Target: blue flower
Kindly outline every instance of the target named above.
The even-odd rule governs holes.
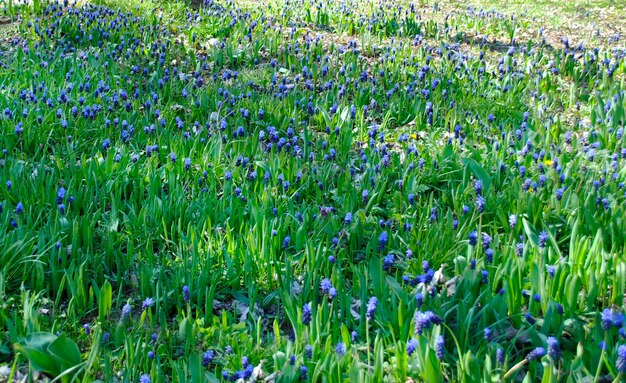
[[[620,374],[626,374],[626,345],[620,345],[618,348],[617,354],[616,367]]]
[[[336,346],[335,349],[336,353],[340,356],[344,356],[346,353],[346,347],[344,343],[343,342],[339,342]]]
[[[388,270],[393,266],[394,260],[394,255],[391,253],[389,254],[383,258],[383,270],[387,271]]]
[[[282,248],[283,249],[285,249],[289,247],[290,243],[290,238],[291,237],[287,236],[283,239]]]
[[[328,279],[324,278],[321,282],[320,285],[320,289],[323,294],[325,294],[329,293],[330,289],[333,287],[331,281]]]
[[[424,312],[418,311],[414,314],[415,329],[415,333],[420,336],[425,330],[429,329],[432,325],[437,324],[441,324],[441,319],[431,311]]]
[[[407,355],[411,356],[414,353],[418,346],[418,341],[415,339],[410,339],[407,343],[406,349]]]
[[[182,289],[183,294],[183,298],[185,302],[189,302],[190,300],[190,293],[189,288],[186,284]]]
[[[499,365],[503,365],[504,361],[504,353],[503,349],[499,348],[498,348],[496,352],[496,360]]]
[[[555,337],[548,337],[546,341],[547,345],[548,355],[554,360],[558,359],[560,356],[560,350],[559,346],[558,341]]]
[[[122,311],[122,319],[126,318],[131,312],[131,308],[130,304],[127,303],[123,306]]]
[[[202,361],[202,365],[205,367],[207,367],[213,360],[214,356],[214,352],[213,350],[209,350],[203,353]]]
[[[302,322],[305,326],[306,325],[310,324],[312,317],[312,305],[310,301],[309,303],[305,303],[302,308]]]
[[[445,340],[443,336],[444,335],[439,335],[435,340],[435,352],[437,357],[440,361],[443,359],[445,352]]]
[[[415,194],[409,194],[408,196],[408,200],[409,204],[413,204],[415,201]]]
[[[142,304],[142,309],[144,310],[154,305],[154,299],[150,297],[149,297],[145,299]]]
[[[509,217],[509,224],[511,229],[514,229],[516,227],[517,223],[517,216],[515,214],[511,214]]]
[[[344,219],[344,223],[347,225],[349,225],[352,221],[352,213],[348,212],[347,214],[346,212],[346,215]]]
[[[385,231],[383,231],[380,235],[378,239],[378,248],[381,250],[385,248],[388,242],[388,233]]]
[[[474,246],[477,244],[478,234],[476,231],[472,231],[469,235],[469,242],[470,246]]]
[[[489,328],[488,327],[484,329],[484,339],[488,341],[492,341],[491,340],[493,336],[493,331]]]
[[[377,298],[375,296],[371,297],[367,305],[366,311],[366,315],[367,319],[372,320],[374,319],[374,315],[377,307],[378,302]]]
[[[544,248],[549,237],[548,233],[545,231],[543,231],[539,234],[538,239],[538,243],[540,248]]]
[[[534,360],[539,359],[545,355],[546,354],[546,350],[542,347],[538,347],[533,350],[526,356],[526,360],[530,361]]]
[[[151,383],[151,379],[150,379],[149,375],[145,374],[142,374],[140,378],[140,383]]]

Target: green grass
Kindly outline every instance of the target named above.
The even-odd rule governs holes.
[[[457,6],[360,1],[347,4],[284,0],[270,3],[209,2],[199,9],[177,1],[100,1],[68,8],[41,3],[32,7],[8,8],[15,30],[0,46],[0,204],[0,363],[11,373],[0,380],[34,379],[36,370],[59,382],[194,382],[217,381],[404,382],[619,381],[624,378],[624,295],[626,287],[625,213],[624,56],[608,33],[587,41],[584,33],[570,37],[570,48],[551,33],[543,44],[537,29],[556,27],[540,15],[543,3],[502,5],[501,12],[484,14]],[[575,9],[563,3],[564,20]]]

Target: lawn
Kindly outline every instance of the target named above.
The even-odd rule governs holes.
[[[626,84],[626,24],[622,2],[491,1],[321,0],[203,0],[142,0],[3,1],[0,10],[0,382],[168,383],[173,382],[626,382]]]

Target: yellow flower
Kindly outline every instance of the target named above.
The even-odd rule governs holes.
[[[553,163],[553,161],[551,160],[545,160],[544,163],[546,166],[551,167]]]
[[[417,134],[415,133],[413,133],[409,136],[413,139],[417,139]]]

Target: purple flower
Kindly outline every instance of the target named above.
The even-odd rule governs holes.
[[[469,242],[470,246],[474,246],[477,244],[478,234],[476,231],[472,231],[469,235]]]
[[[186,284],[182,289],[183,294],[183,298],[185,302],[189,302],[190,300],[190,293],[189,288]]]
[[[387,271],[388,270],[393,266],[394,260],[394,255],[391,253],[389,254],[383,258],[383,270]]]
[[[475,183],[475,193],[479,195],[483,192],[482,191],[483,186],[481,181],[479,180],[478,179]]]
[[[515,214],[511,214],[509,217],[509,224],[511,229],[514,229],[516,227],[517,223],[517,216]]]
[[[320,289],[323,294],[328,294],[331,288],[333,288],[331,281],[328,279],[324,278],[321,282],[320,285]]]
[[[282,248],[283,249],[285,249],[289,247],[290,243],[290,238],[291,237],[287,236],[283,239]]]
[[[417,293],[415,296],[415,297],[417,304],[418,309],[421,308],[421,307],[423,304],[424,297],[422,293]]]
[[[140,383],[151,383],[151,379],[150,379],[149,375],[145,374],[142,374],[140,378]]]
[[[488,341],[492,341],[491,340],[493,336],[493,333],[491,329],[489,328],[485,328],[484,331],[484,339]]]
[[[344,343],[343,342],[339,342],[336,346],[335,349],[336,353],[340,356],[344,356],[346,353],[346,347]]]
[[[123,306],[122,311],[122,319],[126,318],[131,312],[131,308],[130,304],[127,303]]]
[[[613,323],[613,312],[611,309],[607,308],[602,311],[601,315],[601,319],[602,327],[604,330],[608,330],[612,327]]]
[[[214,356],[214,352],[213,350],[209,350],[203,353],[202,362],[202,366],[207,367],[213,360]]]
[[[89,335],[90,333],[90,326],[87,322],[83,327],[84,327],[84,331],[86,335]]]
[[[414,314],[415,329],[415,333],[420,336],[425,330],[429,329],[432,325],[437,324],[441,324],[441,319],[431,311],[424,312],[418,311]]]
[[[349,225],[352,221],[352,213],[348,212],[347,214],[346,212],[346,215],[344,219],[344,223],[347,225]]]
[[[546,354],[546,350],[542,347],[538,347],[533,350],[526,356],[526,360],[530,361],[534,360],[539,359],[545,355]]]
[[[437,357],[440,361],[443,359],[445,352],[445,340],[443,336],[444,335],[439,335],[435,340],[435,352]]]
[[[153,306],[154,302],[154,299],[150,297],[147,297],[142,303],[142,310],[145,310],[150,307]]]
[[[498,348],[496,352],[496,360],[499,365],[502,365],[504,362],[504,353],[503,349],[499,348]]]
[[[601,316],[602,327],[604,330],[608,330],[612,327],[622,327],[624,320],[624,314],[623,314],[612,309],[607,308],[602,311]]]
[[[418,346],[418,341],[414,339],[410,339],[407,343],[406,348],[407,355],[411,356],[415,351]]]
[[[23,212],[24,206],[22,203],[23,202],[18,202],[15,208],[15,213],[16,215],[20,215]]]
[[[371,297],[367,305],[366,312],[366,316],[368,320],[372,320],[374,319],[374,315],[377,307],[378,302],[377,298],[375,296]]]
[[[549,237],[547,232],[546,231],[542,231],[539,235],[538,239],[538,243],[540,248],[545,248],[546,244],[547,241]]]
[[[626,345],[620,345],[618,348],[617,354],[616,367],[620,374],[626,374]]]
[[[549,356],[554,360],[558,359],[560,355],[560,350],[559,346],[558,341],[555,337],[548,337],[546,341],[547,343],[547,351]]]
[[[383,231],[380,235],[378,239],[378,246],[380,250],[384,249],[386,246],[388,242],[388,233],[385,231]]]
[[[312,317],[312,306],[311,302],[304,304],[302,310],[302,322],[305,326],[306,325],[310,324]]]

